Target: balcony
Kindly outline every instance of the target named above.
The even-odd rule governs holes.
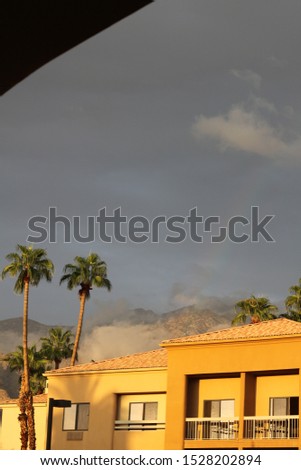
[[[163,422],[155,420],[136,420],[138,421],[130,420],[116,420],[114,429],[118,431],[134,431],[132,430],[139,431],[160,430],[165,429],[165,422]]]
[[[244,417],[244,437],[248,439],[284,439],[299,438],[299,416],[294,416],[290,415],[290,416],[257,417]]]
[[[294,439],[299,437],[299,416],[267,416],[245,417],[243,427],[243,439]],[[185,440],[229,440],[238,439],[239,425],[239,417],[231,418],[186,418]]]
[[[219,439],[236,439],[238,436],[239,420],[236,416],[235,418],[186,418],[186,430],[185,439],[188,440]]]

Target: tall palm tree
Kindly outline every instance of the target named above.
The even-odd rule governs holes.
[[[34,346],[28,347],[28,355],[29,373],[30,387],[33,393],[43,393],[45,385],[45,380],[42,374],[45,372],[48,361],[44,357],[41,351],[36,350],[36,345],[32,345]],[[22,378],[24,368],[23,351],[23,346],[18,346],[17,350],[13,352],[6,355],[4,360],[7,361],[10,371],[17,371],[20,375],[20,383]]]
[[[76,256],[74,259],[74,264],[66,264],[63,270],[64,274],[60,280],[60,284],[67,281],[67,288],[71,290],[76,287],[80,287],[79,292],[80,306],[76,333],[72,357],[71,358],[71,367],[75,364],[81,334],[86,300],[90,299],[90,291],[92,290],[93,286],[101,288],[105,288],[110,291],[111,289],[111,283],[107,277],[107,264],[95,253],[90,253],[87,258]]]
[[[271,304],[269,299],[265,297],[256,297],[253,295],[249,298],[241,300],[235,304],[235,309],[236,315],[232,321],[232,325],[245,323],[249,317],[252,323],[257,323],[261,321],[276,319],[276,315],[272,312],[276,312],[278,309],[276,306]]]
[[[289,288],[290,295],[286,297],[285,304],[287,310],[287,314],[283,314],[280,316],[284,316],[290,319],[301,322],[301,277],[299,280],[299,285],[294,285]]]
[[[71,358],[74,345],[71,341],[73,336],[71,331],[67,330],[63,331],[62,327],[56,327],[49,330],[49,337],[41,337],[41,355],[49,361],[54,361],[55,365],[55,369],[58,369],[63,359]]]
[[[54,270],[54,265],[47,257],[46,250],[39,248],[35,249],[31,246],[17,245],[16,252],[9,253],[6,258],[10,263],[2,270],[2,279],[8,276],[17,277],[17,279],[14,287],[14,291],[19,294],[23,294],[23,359],[24,367],[19,396],[19,405],[20,411],[19,418],[21,433],[21,449],[25,451],[29,445],[29,450],[34,450],[36,440],[35,436],[34,413],[32,396],[32,392],[30,388],[28,354],[28,312],[29,286],[38,286],[39,282],[43,279],[50,282],[52,278]]]

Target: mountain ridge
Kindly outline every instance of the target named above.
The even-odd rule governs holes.
[[[219,314],[209,309],[202,309],[195,305],[191,305],[160,314],[140,308],[134,309],[127,309],[107,317],[105,314],[89,317],[84,321],[79,358],[79,362],[88,362],[93,359],[97,361],[110,358],[158,348],[162,340],[203,333],[231,326],[231,321],[234,315],[229,313]],[[11,397],[16,397],[18,393],[18,374],[10,372],[6,363],[3,359],[5,354],[15,351],[18,345],[22,345],[22,330],[23,320],[21,316],[0,320],[0,397],[7,394]],[[28,323],[28,345],[38,344],[41,337],[47,336],[50,329],[56,326],[69,329],[74,333],[76,326],[48,325],[29,318]]]

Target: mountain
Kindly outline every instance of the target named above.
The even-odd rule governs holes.
[[[126,355],[158,348],[161,340],[202,333],[207,331],[230,327],[233,314],[227,313],[222,315],[216,313],[209,309],[202,309],[195,305],[185,307],[160,314],[140,308],[121,310],[117,312],[104,312],[85,319],[83,328],[79,358],[79,362],[88,362],[92,359],[98,361],[107,358]],[[18,374],[10,372],[3,358],[3,354],[16,350],[17,346],[22,344],[22,317],[0,320],[0,397],[1,389],[5,391],[12,397],[16,397],[18,392]],[[29,345],[38,344],[40,338],[48,335],[48,330],[54,326],[48,325],[29,319],[28,324],[29,337],[28,341]],[[73,326],[63,326],[63,328],[74,330]]]
[[[218,314],[209,309],[201,309],[194,305],[185,307],[166,313],[161,316],[161,321],[166,329],[171,333],[171,337],[179,337],[203,333],[211,330],[225,328],[229,327],[233,318],[233,314]]]
[[[114,328],[123,328],[143,326],[148,326],[154,331],[159,330],[167,337],[162,337],[161,340],[173,337],[177,337],[202,333],[214,329],[218,329],[225,328],[231,325],[233,314],[228,313],[224,314],[218,314],[209,309],[202,309],[195,305],[192,305],[160,314],[142,308],[128,309],[112,314],[95,315],[84,320],[82,338],[89,336],[98,329],[107,327]],[[0,320],[0,353],[4,354],[14,351],[18,345],[22,345],[22,317],[18,317],[2,320]],[[56,326],[60,326],[75,332],[75,326],[53,325],[46,325],[37,321],[28,319],[28,341],[29,345],[38,344],[41,337],[47,336],[50,329]],[[154,347],[158,347],[157,343]]]
[[[14,351],[17,347],[17,346],[22,344],[22,335],[23,321],[22,317],[9,318],[11,319],[0,320],[0,353],[6,353]],[[48,336],[48,331],[55,326],[59,325],[46,325],[37,321],[28,319],[29,344],[33,344],[38,342],[41,337]],[[63,328],[71,329],[74,327],[67,326]]]
[[[174,336],[190,335],[205,332],[212,328],[218,328],[222,325],[230,326],[234,313],[218,314],[209,309],[202,309],[195,305],[191,305],[164,313],[158,314],[151,310],[147,310],[142,308],[128,309],[114,312],[114,316],[106,315],[98,315],[91,318],[86,321],[84,327],[85,334],[91,333],[95,327],[102,327],[112,325],[124,324],[129,325],[151,325],[163,327],[168,331],[173,332]],[[1,329],[1,321],[0,326]]]
[[[18,383],[19,377],[16,372],[12,373],[8,368],[7,364],[4,360],[5,354],[14,351],[18,346],[22,344],[22,329],[23,321],[22,317],[18,317],[7,319],[0,321],[0,400],[3,400],[9,397],[16,398],[18,394]],[[29,336],[28,334],[29,345],[37,343],[41,337],[48,336],[48,332],[51,326],[29,319],[28,322],[28,326]],[[70,327],[65,327],[71,329]]]

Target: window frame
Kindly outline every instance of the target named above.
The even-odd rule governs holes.
[[[204,418],[220,418],[224,417],[231,418],[235,416],[235,399],[233,398],[228,398],[224,399],[215,399],[209,400],[211,399],[207,399],[203,401],[203,414]],[[222,416],[222,402],[233,402],[233,415]],[[214,403],[218,405],[218,416],[213,415],[211,414],[212,408],[212,404],[210,410],[210,415],[207,416],[207,412],[206,408],[208,407],[209,403]]]
[[[284,396],[280,397],[270,397],[269,400],[269,415],[272,416],[289,416],[298,415],[299,413],[299,397],[297,396]],[[284,400],[287,402],[285,403],[286,409],[286,413],[282,415],[274,414],[275,402],[275,400]],[[298,409],[297,413],[291,414],[291,410],[295,405]],[[292,402],[294,401],[295,403]]]
[[[64,408],[63,418],[62,423],[62,430],[65,431],[88,431],[89,427],[90,407],[90,403],[88,402],[79,402],[77,403],[73,403],[71,404],[71,409],[75,407],[75,414],[73,419],[74,423],[73,427],[66,427],[65,420],[70,409],[70,408]],[[79,421],[80,413],[79,411],[82,406],[88,407],[87,408],[86,423],[86,427],[79,427]]]
[[[150,401],[144,402],[140,401],[138,402],[129,402],[129,406],[128,421],[157,421],[158,419],[158,401]],[[132,405],[142,405],[142,418],[140,419],[132,419],[131,416],[131,409]],[[156,416],[155,418],[147,419],[145,418],[146,414],[146,408],[148,404],[156,404]]]

